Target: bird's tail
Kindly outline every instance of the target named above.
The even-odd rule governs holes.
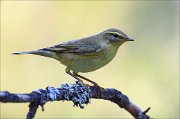
[[[16,55],[27,54],[39,55],[43,56],[53,58],[54,54],[53,52],[49,51],[45,51],[41,49],[33,51],[22,52],[19,52],[11,53]]]

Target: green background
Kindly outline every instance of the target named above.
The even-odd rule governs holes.
[[[2,91],[7,90],[14,93],[28,93],[34,90],[48,86],[53,86],[57,87],[61,84],[66,83],[74,83],[74,79],[65,73],[65,67],[55,60],[38,56],[28,55],[16,56],[11,54],[12,52],[33,50],[46,47],[66,41],[80,38],[92,35],[110,28],[117,28],[122,30],[130,37],[134,38],[135,42],[128,42],[122,45],[113,61],[104,67],[96,71],[82,75],[95,81],[103,87],[115,88],[128,95],[130,99],[144,110],[148,107],[152,107],[148,114],[154,118],[179,118],[179,13],[179,5],[178,1],[102,1],[16,1],[1,1],[1,84],[0,86]],[[72,102],[54,102],[45,104],[45,113],[39,108],[36,115],[37,118],[131,118],[130,114],[113,103],[108,101],[91,99],[91,104],[86,106],[83,110],[73,106]],[[1,118],[25,118],[28,111],[28,103],[15,104],[9,103],[7,104],[1,103]]]

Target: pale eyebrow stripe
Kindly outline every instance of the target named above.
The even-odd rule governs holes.
[[[125,37],[127,37],[127,35],[123,33],[115,32],[109,32],[107,33],[118,34],[118,36]]]

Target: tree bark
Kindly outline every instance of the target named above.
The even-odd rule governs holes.
[[[63,100],[72,101],[74,104],[74,106],[78,106],[83,109],[84,108],[84,104],[88,104],[90,101],[90,99],[101,99],[108,100],[116,104],[120,107],[125,109],[127,111],[136,119],[150,119],[150,117],[145,114],[149,111],[150,107],[144,111],[142,111],[140,107],[131,102],[127,96],[123,94],[119,91],[115,89],[103,88],[101,88],[93,86],[87,86],[83,84],[80,82],[76,82],[76,84],[62,84],[61,87],[57,88],[51,87],[49,86],[45,89],[39,89],[31,93],[23,94],[14,94],[7,91],[1,91],[0,94],[0,102],[7,103],[25,103],[29,102],[30,103],[29,107],[29,111],[26,118],[29,119],[33,119],[40,104],[41,108],[42,106],[42,110],[44,110],[44,104],[49,101],[59,101]]]

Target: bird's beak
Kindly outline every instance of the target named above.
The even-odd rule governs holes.
[[[127,37],[126,40],[129,41],[134,41],[134,39]]]

